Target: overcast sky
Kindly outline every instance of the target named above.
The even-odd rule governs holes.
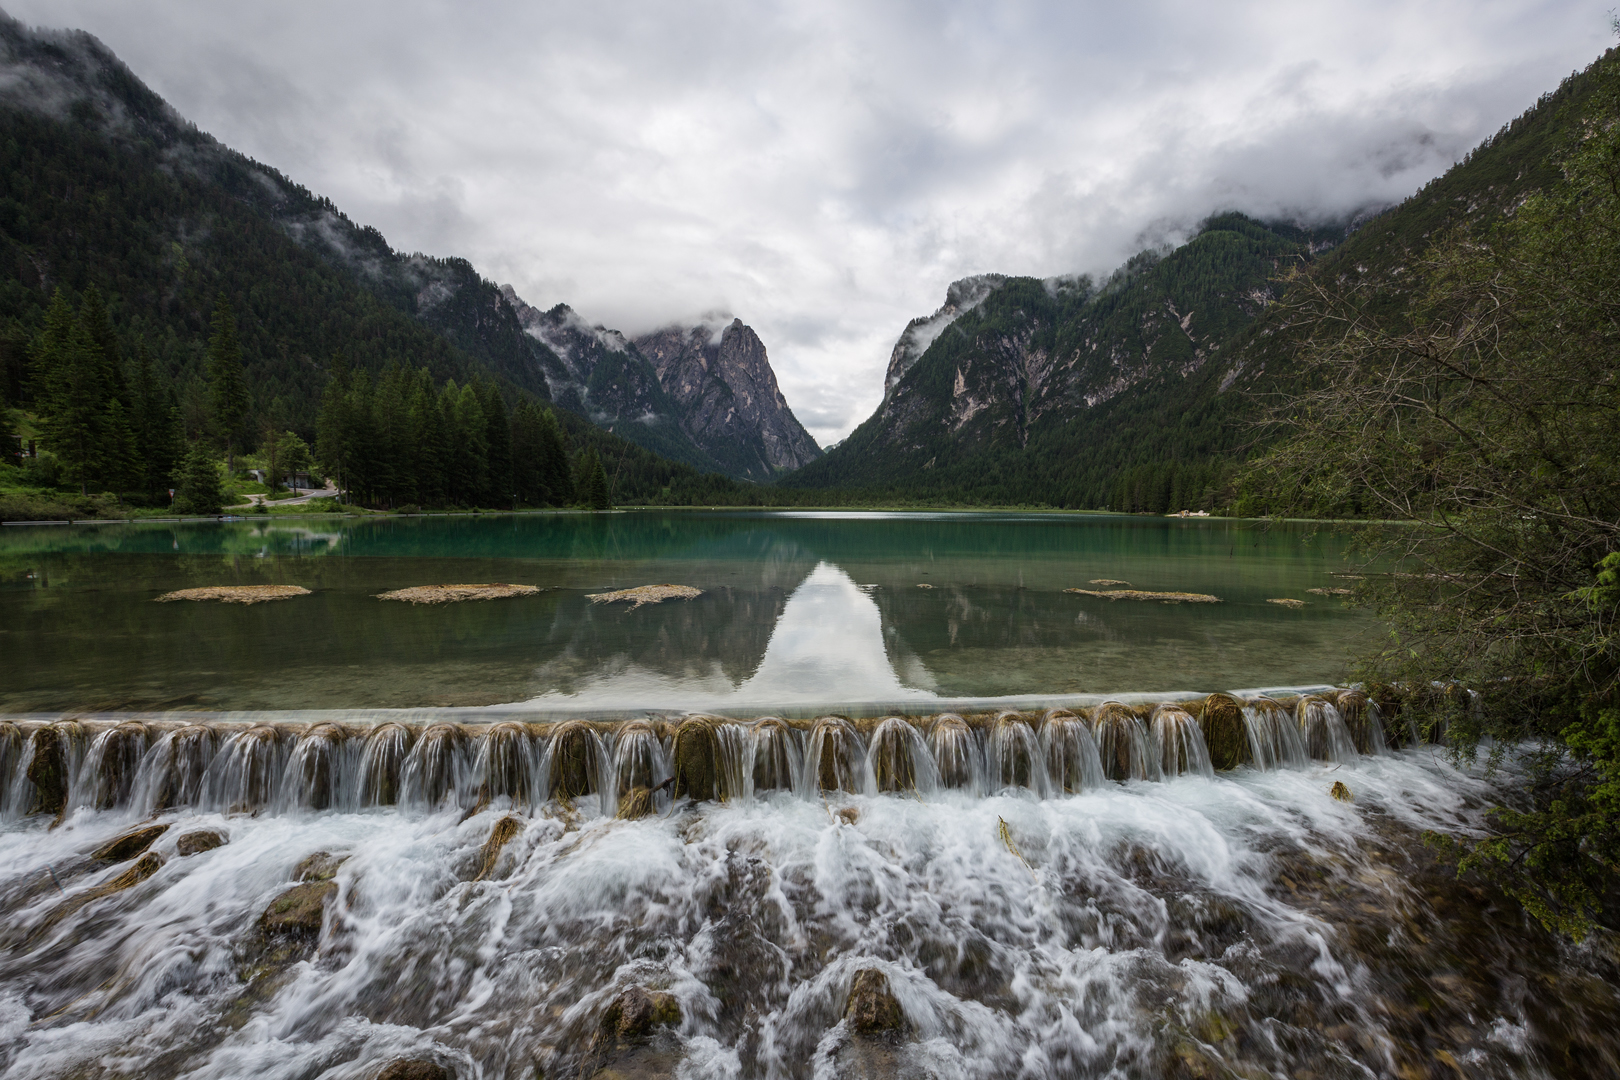
[[[1146,244],[1174,238],[1216,210],[1319,219],[1404,198],[1611,43],[1607,0],[1592,3],[1388,0],[1322,5],[1294,0],[922,3],[828,0],[817,3],[593,3],[237,0],[0,0],[22,21],[91,31],[199,127],[333,200],[357,221],[377,226],[397,249],[461,256],[538,307],[566,301],[587,318],[631,333],[721,310],[741,317],[762,335],[791,408],[822,444],[841,438],[876,407],[891,346],[909,318],[935,310],[951,280],[974,273],[1105,273]]]

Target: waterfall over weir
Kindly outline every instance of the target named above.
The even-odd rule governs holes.
[[[0,720],[0,1075],[19,1078],[163,1076],[295,1080],[714,1078],[1341,1077],[1597,1075],[1620,1067],[1620,1001],[1609,961],[1568,950],[1436,862],[1421,833],[1478,831],[1489,782],[1386,742],[1381,713],[1363,693],[1351,690],[1291,697],[1235,696],[1038,711],[802,719],[700,715],[549,723],[257,716],[239,721],[149,717]]]

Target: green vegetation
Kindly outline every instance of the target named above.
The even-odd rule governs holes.
[[[1496,810],[1489,837],[1452,845],[1462,868],[1491,876],[1547,926],[1579,937],[1598,921],[1620,886],[1620,456],[1614,440],[1620,399],[1620,60],[1609,56],[1583,76],[1584,123],[1567,125],[1560,174],[1511,214],[1455,224],[1398,274],[1390,268],[1303,275],[1292,288],[1286,313],[1301,345],[1297,382],[1271,418],[1284,437],[1248,478],[1255,499],[1284,513],[1365,513],[1419,523],[1421,528],[1367,528],[1364,551],[1399,571],[1367,578],[1358,592],[1390,622],[1390,638],[1363,662],[1366,679],[1402,704],[1401,723],[1445,740],[1457,755],[1502,754],[1530,739],[1529,775],[1520,802]]]

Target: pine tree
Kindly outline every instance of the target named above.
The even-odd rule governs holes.
[[[236,324],[231,306],[225,295],[221,292],[216,303],[208,349],[208,372],[210,380],[212,410],[227,452],[227,468],[234,474],[235,452],[239,444],[242,427],[251,406],[244,375]]]
[[[224,501],[218,464],[202,440],[191,443],[177,478],[177,492],[173,507],[177,513],[195,515],[214,515],[219,513]]]
[[[99,476],[103,465],[103,434],[106,406],[99,351],[75,315],[63,290],[58,288],[46,313],[44,328],[33,344],[30,358],[35,380],[34,401],[40,420],[40,444],[56,456],[65,477],[87,495],[90,481]]]
[[[143,341],[137,350],[132,379],[130,380],[131,418],[135,451],[141,470],[137,484],[140,489],[151,496],[170,486],[180,453],[181,436],[178,430],[178,414],[171,387],[167,389],[155,370],[149,349]]]
[[[549,408],[541,411],[539,438],[538,488],[537,495],[540,501],[553,506],[564,506],[571,500],[573,484],[570,476],[568,451],[565,436],[554,412]]]
[[[487,450],[487,470],[485,488],[490,506],[508,506],[514,498],[513,451],[510,423],[503,400],[494,382],[485,382],[482,387],[481,408],[484,415]]]
[[[589,509],[596,510],[606,510],[611,508],[606,474],[600,458],[595,449],[591,448],[587,450],[580,463],[580,479],[578,487],[578,501]]]

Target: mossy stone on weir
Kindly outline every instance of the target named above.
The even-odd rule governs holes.
[[[165,823],[148,826],[125,833],[115,838],[93,852],[91,857],[95,859],[119,862],[133,858],[142,853],[168,829],[169,825]]]
[[[684,796],[700,801],[723,798],[718,741],[713,720],[705,717],[689,717],[681,722],[675,734],[672,754],[674,773],[673,793],[676,798]]]
[[[856,1034],[864,1036],[877,1036],[900,1032],[905,1026],[904,1012],[890,990],[887,976],[878,969],[868,968],[858,972],[853,979],[845,1014],[851,1028]]]
[[[180,856],[185,857],[201,853],[224,845],[229,841],[223,833],[213,830],[198,830],[181,835],[177,841],[177,851]]]
[[[570,801],[595,792],[597,788],[593,734],[589,726],[580,721],[568,721],[558,726],[553,735],[552,760],[552,786],[554,795],[561,800]]]
[[[302,883],[328,881],[334,877],[343,863],[347,861],[349,856],[340,856],[324,851],[318,851],[304,858],[294,870],[294,880]]]
[[[877,728],[869,753],[878,790],[884,792],[914,791],[917,785],[915,764],[912,755],[912,744],[915,733],[909,724],[901,718],[887,718]]]
[[[69,780],[67,773],[67,739],[56,724],[35,729],[30,738],[32,755],[26,774],[35,789],[35,797],[29,813],[60,815],[65,811],[68,794]]]
[[[1370,699],[1362,690],[1346,689],[1334,696],[1335,703],[1359,753],[1368,754],[1373,752],[1371,733]]]
[[[1207,697],[1194,711],[1198,718],[1213,767],[1217,770],[1224,771],[1237,768],[1249,760],[1250,754],[1247,731],[1241,704],[1232,695],[1217,693]]]

